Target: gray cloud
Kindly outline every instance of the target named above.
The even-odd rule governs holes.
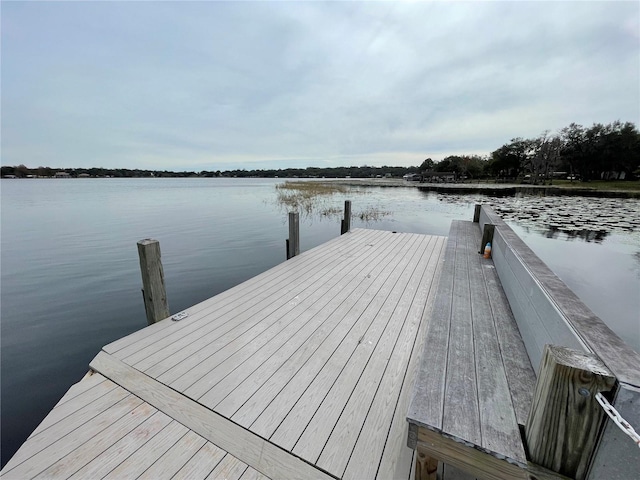
[[[440,158],[453,153],[488,153],[514,136],[534,136],[546,129],[556,130],[572,122],[640,121],[640,72],[639,5],[634,2],[597,2],[365,3],[213,2],[17,3],[2,4],[2,164],[102,166],[183,169],[211,169],[354,164],[419,164],[424,157]]]

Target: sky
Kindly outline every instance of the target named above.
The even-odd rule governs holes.
[[[573,122],[587,126],[619,120],[640,124],[640,1],[430,2],[321,2],[317,1],[201,2],[136,1],[102,2],[45,2],[1,1],[1,165],[126,168],[185,171],[374,165],[410,166],[456,154],[488,154],[515,137],[533,138],[547,129],[554,133]]]

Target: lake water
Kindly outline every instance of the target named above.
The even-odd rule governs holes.
[[[2,466],[72,384],[86,373],[88,364],[103,345],[145,326],[136,241],[149,237],[160,240],[170,309],[173,314],[227,289],[285,260],[286,210],[277,201],[275,185],[283,181],[275,179],[78,179],[70,180],[2,180],[1,185],[1,390]],[[446,235],[452,219],[472,219],[474,203],[485,201],[502,207],[511,225],[537,253],[599,316],[635,349],[640,350],[640,241],[637,227],[640,223],[640,200],[613,200],[609,208],[623,213],[625,222],[594,235],[550,227],[534,215],[513,216],[541,199],[448,195],[425,192],[415,188],[353,188],[347,193],[335,195],[320,202],[324,211],[342,207],[345,197],[353,201],[352,227],[358,227]],[[301,217],[301,251],[307,250],[339,235],[340,216],[310,215]],[[583,213],[597,209],[599,204],[577,199],[574,208]],[[566,200],[554,208],[561,210]]]

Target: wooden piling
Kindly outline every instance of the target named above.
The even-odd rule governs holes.
[[[286,242],[287,248],[287,260],[297,255],[299,255],[300,251],[299,246],[299,214],[295,212],[289,212],[289,218],[288,216],[289,226],[289,237]]]
[[[474,213],[473,222],[475,223],[479,223],[479,219],[481,210],[481,206],[480,204],[476,204],[475,206]]]
[[[597,445],[597,440],[604,425],[606,415],[595,398],[596,393],[609,391],[613,388],[616,378],[596,355],[579,352],[565,347],[546,345],[544,351],[531,408],[525,429],[525,435],[531,461],[555,472],[580,480],[586,478],[590,462]]]
[[[344,212],[344,218],[342,219],[341,226],[341,235],[346,233],[350,231],[351,209],[351,203],[350,199],[345,201]]]
[[[418,448],[416,458],[414,477],[415,480],[436,480],[437,478],[438,460],[421,451],[419,447]]]
[[[149,325],[153,324],[170,316],[167,297],[166,293],[159,241],[152,239],[145,239],[137,242],[143,286],[143,294],[146,316]]]
[[[493,241],[493,238],[495,229],[495,225],[491,224],[485,224],[484,226],[482,240],[481,239],[480,249],[478,253],[483,254],[486,244]]]

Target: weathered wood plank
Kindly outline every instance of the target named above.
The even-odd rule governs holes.
[[[246,471],[244,473],[240,478],[240,480],[270,480],[265,476],[261,474],[261,473],[250,467],[248,467]]]
[[[129,393],[123,390],[114,388],[89,404],[75,402],[71,405],[70,413],[60,418],[56,416],[52,422],[46,421],[48,426],[30,437],[4,467],[3,473],[7,473],[20,464],[27,461],[33,463],[30,459],[50,446],[59,439],[64,438],[91,422],[97,422],[104,427],[108,426],[111,420],[111,412],[122,412],[123,404],[125,409],[131,400]],[[69,419],[66,421],[59,421],[63,418]],[[115,407],[115,410],[110,410]]]
[[[148,324],[151,325],[170,316],[165,286],[164,276],[161,258],[160,244],[157,240],[151,239],[144,239],[137,243],[141,273],[142,275],[144,303]]]
[[[450,324],[452,311],[454,280],[454,271],[456,259],[456,235],[458,227],[457,223],[452,223],[445,247],[444,256],[442,260],[442,271],[438,284],[432,317],[429,321],[425,342],[426,348],[424,349],[407,416],[415,424],[429,425],[437,429],[442,429],[444,395],[445,389],[446,372],[444,368],[434,369],[432,365],[446,365],[448,356],[450,331]]]
[[[344,280],[356,281],[357,268],[366,254],[352,257],[355,263],[345,262],[345,273],[342,274],[338,268],[328,271],[322,278],[323,283],[317,283],[318,277],[314,275],[307,281],[301,282],[299,289],[294,291],[291,296],[274,305],[273,315],[260,321],[260,327],[269,326],[268,330],[263,331],[260,335],[252,335],[244,340],[236,340],[210,355],[206,360],[189,370],[189,381],[181,377],[170,383],[172,388],[182,391],[191,398],[200,399],[201,403],[211,406],[216,404],[237,386],[263,362],[276,352],[279,346],[305,324],[321,306],[332,302],[333,298],[325,296],[326,291],[322,287]],[[164,383],[168,383],[171,378],[164,375],[157,378]],[[213,348],[200,346],[208,351]],[[302,292],[303,287],[307,287],[308,291]],[[270,310],[264,308],[263,313]],[[188,359],[190,365],[192,359]]]
[[[188,431],[186,434],[179,438],[167,452],[156,460],[138,479],[143,480],[155,480],[159,478],[172,478],[207,442],[204,438],[192,431]]]
[[[419,427],[417,449],[426,455],[440,459],[445,463],[456,467],[477,477],[487,480],[501,480],[528,479],[526,470],[508,462],[482,452],[472,447],[443,436],[424,427]]]
[[[300,251],[299,226],[299,214],[296,212],[289,212],[288,216],[289,232],[289,237],[287,241],[287,260],[299,255]]]
[[[220,479],[231,480],[238,480],[247,469],[247,465],[231,455],[227,454],[206,479],[211,480],[216,480]]]
[[[327,479],[332,478],[318,469],[248,431],[192,400],[165,386],[102,351],[91,363],[91,367],[105,376],[114,379],[122,386],[147,402],[234,456],[269,477],[282,478],[305,477],[310,478]]]
[[[145,369],[149,362],[144,360],[133,365],[137,368],[167,384],[182,391],[199,381],[206,374],[213,375],[213,369],[233,354],[244,344],[255,350],[272,338],[264,333],[275,335],[286,325],[295,319],[290,310],[304,308],[303,302],[308,300],[313,301],[314,287],[318,281],[328,282],[335,278],[340,264],[331,261],[317,266],[309,272],[303,272],[298,276],[292,276],[275,291],[268,295],[264,292],[259,296],[238,300],[238,306],[222,316],[217,312],[212,312],[210,326],[205,326],[184,337],[174,336],[167,339],[173,344],[156,346],[157,356],[152,367]],[[361,256],[359,254],[343,262],[348,267]],[[362,256],[368,249],[363,248]],[[197,394],[202,395],[206,390]]]
[[[32,433],[29,438],[35,437],[57,423],[72,415],[77,415],[73,420],[75,425],[79,425],[78,421],[82,422],[81,418],[91,418],[86,415],[95,415],[95,411],[105,405],[105,410],[110,405],[109,398],[114,403],[123,398],[125,395],[114,397],[108,394],[118,386],[113,383],[108,381],[102,376],[98,374],[91,378],[100,378],[99,382],[94,384],[91,388],[85,389],[80,393],[60,403],[55,407]]]
[[[114,423],[90,437],[76,448],[33,478],[41,479],[58,478],[67,478],[76,472],[90,461],[104,452],[117,442],[126,436],[157,413],[156,409],[144,402],[126,415],[119,418],[114,416]],[[54,446],[58,452],[66,451],[66,442],[57,442]]]
[[[527,463],[515,414],[503,361],[503,355],[510,353],[501,351],[489,298],[494,292],[489,293],[484,279],[482,257],[474,252],[474,248],[477,243],[475,234],[477,227],[472,222],[464,222],[461,226],[467,244],[463,248],[466,256],[470,281],[470,292],[471,298],[475,360],[474,359],[477,386],[481,439],[480,447],[498,453],[523,465]]]
[[[226,452],[210,442],[206,442],[204,446],[175,474],[174,479],[195,480],[200,480],[205,478],[214,470],[217,465],[227,454]]]
[[[397,402],[397,397],[409,358],[407,354],[414,341],[420,321],[420,314],[412,318],[408,317],[410,306],[417,292],[417,286],[431,256],[431,251],[424,242],[418,246],[419,256],[412,262],[414,266],[409,268],[406,275],[396,284],[401,287],[390,295],[380,311],[381,314],[389,305],[389,320],[382,337],[376,346],[372,356],[362,373],[329,438],[317,462],[319,466],[336,475],[342,477],[356,445],[359,436],[367,425],[366,420],[371,413],[370,434],[364,433],[360,455],[364,454],[369,459],[368,453],[375,457],[375,450],[370,451],[373,439],[369,436],[376,435],[386,437],[393,415],[393,410],[388,408],[388,404]],[[364,463],[357,457],[354,462],[364,467]],[[375,400],[378,395],[381,404],[376,405]],[[383,452],[380,444],[378,456]]]
[[[141,405],[142,401],[132,395],[128,396],[106,411],[101,413],[86,423],[75,429],[72,435],[64,436],[52,435],[51,440],[47,440],[48,446],[41,449],[39,444],[34,448],[34,443],[28,442],[19,450],[20,456],[16,459],[17,454],[3,470],[3,478],[13,478],[20,479],[34,477],[87,442],[98,433],[113,425],[116,420],[125,417]],[[144,407],[142,413],[146,413],[148,408]],[[129,417],[135,422],[135,415]]]
[[[174,420],[166,427],[154,436],[131,455],[125,459],[115,468],[108,473],[104,478],[110,480],[119,480],[123,478],[136,478],[140,475],[171,448],[175,441],[187,432],[188,428]]]
[[[54,408],[58,407],[72,399],[106,380],[102,375],[97,375],[90,369],[81,380],[73,385],[68,390],[59,401]]]
[[[500,344],[500,349],[503,353],[502,357],[506,373],[517,421],[520,425],[524,425],[528,415],[535,386],[535,374],[522,339],[505,294],[491,260],[481,260],[483,273],[489,295],[489,300],[496,328],[497,337]]]
[[[437,274],[443,240],[433,238],[434,244],[428,254],[429,259],[425,269],[420,263],[417,268],[420,278],[411,280],[408,289],[415,286],[405,324],[409,328],[404,328],[391,356],[388,366],[373,403],[368,413],[344,474],[343,479],[372,478],[388,479],[395,478],[406,478],[410,472],[413,453],[406,445],[408,426],[405,419],[415,375],[423,348],[425,331],[428,322],[426,316],[430,313],[435,295]],[[372,458],[381,460],[372,462]]]
[[[512,397],[517,398],[520,414],[526,411],[527,392],[523,389],[534,380],[533,373],[507,303],[490,261],[482,259],[476,252],[479,232],[472,222],[453,221],[445,255],[445,268],[441,278],[433,316],[428,330],[423,361],[423,369],[418,378],[408,417],[418,432],[426,430],[436,443],[438,432],[443,431],[442,441],[456,442],[451,437],[489,453],[495,458],[507,458],[525,468],[527,463],[522,444]],[[459,457],[455,465],[468,469],[476,460],[474,455],[467,458]],[[447,461],[433,444],[430,455]],[[446,306],[453,298],[454,304],[449,315]],[[517,387],[512,396],[509,380]],[[447,367],[444,379],[442,365],[446,362]],[[444,325],[450,321],[450,330]],[[521,374],[527,378],[517,378]]]
[[[418,259],[421,255],[420,248],[424,246],[421,239],[417,239],[416,248],[400,262],[387,284],[390,288],[384,294],[379,290],[363,315],[374,316],[378,332],[368,332],[362,337],[351,359],[334,384],[298,441],[293,451],[312,461],[336,475],[341,476],[346,465],[345,452],[351,448],[355,440],[350,434],[354,433],[351,429],[362,420],[380,381],[380,377],[389,354],[400,330],[401,322],[393,323],[393,314],[404,291]],[[334,447],[345,439],[345,449],[339,450]]]
[[[477,384],[475,366],[475,355],[468,257],[466,253],[466,242],[462,223],[453,221],[451,226],[457,225],[456,237],[456,253],[454,270],[453,297],[448,352],[448,358],[446,370],[445,401],[443,408],[443,430],[452,435],[477,445],[481,445],[481,439]]]
[[[163,413],[158,411],[147,420],[137,427],[126,436],[113,444],[112,446],[93,459],[69,478],[77,480],[91,478],[101,478],[105,476],[119,465],[126,458],[133,454],[152,438],[159,433],[168,425],[171,423],[172,419]]]
[[[594,397],[597,393],[610,391],[614,386],[616,379],[606,366],[594,354],[587,354],[564,347],[546,345],[530,413],[525,430],[530,455],[533,462],[559,473],[580,480],[586,477],[591,457],[596,447],[597,439],[607,417]]]
[[[353,392],[362,374],[378,345],[382,341],[384,345],[387,340],[380,338],[388,327],[395,305],[389,298],[399,298],[406,284],[405,270],[409,269],[413,270],[414,262],[413,258],[417,251],[413,248],[410,254],[403,256],[380,289],[372,293],[372,297],[361,316],[372,319],[371,325],[358,339],[352,332],[348,338],[351,344],[355,344],[355,350],[329,389],[321,398],[321,402],[310,422],[308,416],[303,422],[303,432],[295,442],[293,453],[315,462],[322,452],[325,442],[331,434]],[[362,382],[356,395],[358,401],[364,397]],[[328,384],[321,387],[320,392],[324,393]],[[393,326],[389,332],[393,336]],[[321,396],[314,393],[316,399]],[[292,433],[291,424],[288,432]]]
[[[275,396],[279,394],[301,367],[308,363],[316,365],[318,370],[324,365],[331,353],[352,328],[358,317],[353,308],[355,299],[362,297],[356,294],[363,286],[369,284],[373,265],[379,268],[377,260],[379,252],[403,252],[395,243],[388,243],[382,251],[378,250],[371,257],[371,264],[363,262],[353,268],[349,276],[341,276],[330,290],[318,290],[319,301],[296,316],[296,323],[303,325],[302,329],[293,337],[285,342],[282,348],[267,361],[263,363],[248,378],[216,407],[216,412],[231,415],[233,420],[245,426],[251,425],[272,402]],[[319,323],[318,328],[302,343],[295,340],[295,336]],[[274,417],[274,411],[261,418],[270,417],[272,424],[282,420],[282,416]],[[384,256],[393,262],[394,255]],[[258,434],[264,430],[251,428]],[[282,404],[290,403],[283,398]],[[263,433],[270,435],[272,431]]]
[[[141,370],[148,371],[151,376],[163,373],[162,365],[156,365],[163,361],[170,361],[171,356],[177,352],[184,356],[185,349],[190,347],[195,340],[211,335],[214,339],[240,324],[245,320],[260,312],[260,308],[275,302],[280,298],[285,298],[298,289],[300,281],[307,280],[311,270],[320,277],[338,266],[334,249],[328,251],[320,251],[308,261],[306,255],[304,261],[286,262],[291,266],[289,270],[282,271],[280,276],[258,290],[252,289],[242,290],[227,300],[192,313],[188,318],[180,322],[172,322],[173,326],[170,330],[161,332],[163,336],[153,335],[154,341],[150,342],[144,339],[118,352],[116,356]]]
[[[288,277],[294,272],[307,270],[312,263],[326,254],[334,253],[333,257],[340,257],[339,252],[348,251],[354,244],[358,246],[366,235],[380,235],[378,231],[365,231],[360,229],[354,231],[355,235],[331,240],[309,251],[295,262],[284,262],[228,290],[184,310],[190,314],[191,323],[198,318],[206,317],[206,311],[217,310],[234,305],[237,297],[242,297],[252,293],[259,293],[267,286],[271,286]],[[123,358],[132,353],[163,338],[166,334],[165,330],[174,331],[185,327],[188,323],[166,320],[147,327],[109,344],[102,349],[106,352],[116,354],[118,358]]]
[[[351,227],[351,201],[346,199],[344,207],[344,214],[343,219],[341,223],[341,235],[342,235],[350,231]]]
[[[370,263],[363,281],[334,313],[338,316],[355,320],[349,328],[348,332],[341,330],[334,330],[316,353],[274,399],[251,426],[252,431],[269,438],[276,443],[292,448],[302,431],[357,346],[366,333],[371,342],[376,340],[375,331],[382,331],[374,326],[370,327],[373,317],[363,315],[376,294],[383,286],[386,278],[381,272],[391,273],[396,263],[406,255],[406,250],[398,248],[389,253],[383,252],[383,257]],[[377,330],[367,330],[372,327]],[[277,427],[278,431],[273,435]]]

